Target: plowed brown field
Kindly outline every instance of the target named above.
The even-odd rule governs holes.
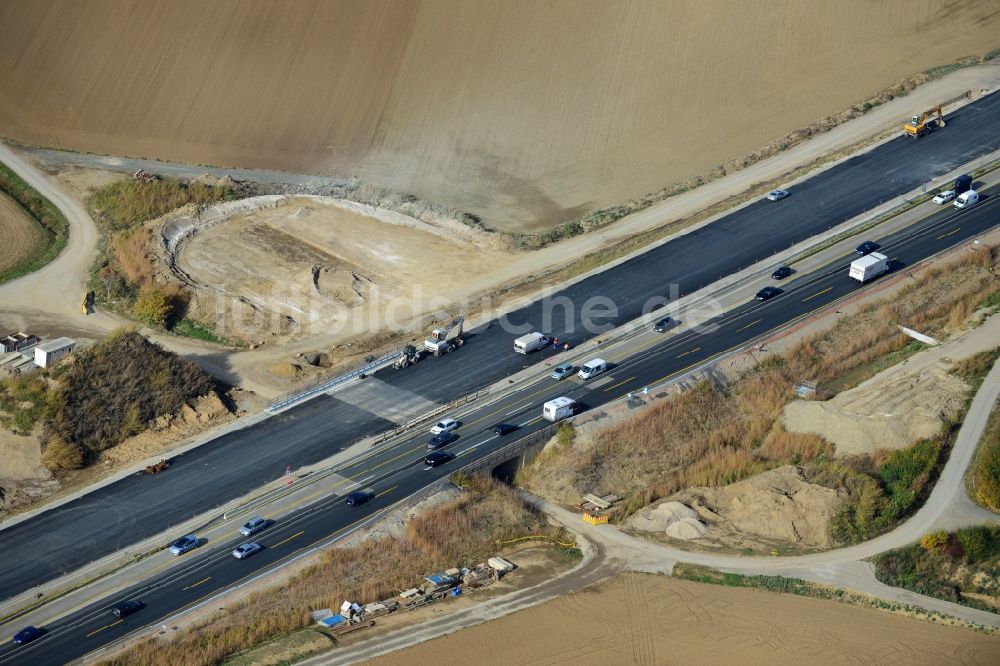
[[[25,142],[109,154],[353,176],[481,214],[490,225],[508,229],[539,228],[685,179],[867,97],[907,75],[1000,46],[1000,14],[996,3],[979,0],[845,0],[841,2],[634,0],[620,2],[444,0],[300,0],[292,4],[262,0],[94,1],[8,0],[0,5],[0,133]]]
[[[39,251],[45,240],[44,236],[38,224],[31,219],[16,203],[4,194],[0,192],[0,238],[5,239],[0,247],[0,273],[9,269],[30,258],[35,252]]]
[[[461,664],[606,666],[612,664],[651,666],[662,664],[760,664],[770,666],[814,664],[874,664],[912,666],[920,664],[989,665],[1000,661],[1000,638],[832,601],[805,598],[758,590],[719,587],[663,577],[627,574],[610,582],[437,639],[366,662],[387,666],[433,663],[445,666]]]

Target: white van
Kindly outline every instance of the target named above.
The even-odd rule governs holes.
[[[959,209],[964,209],[975,205],[979,200],[979,194],[974,190],[968,190],[957,197],[954,202],[953,206]]]
[[[586,380],[604,372],[607,368],[607,363],[602,359],[598,358],[589,361],[582,365],[578,373],[578,375],[581,379]]]
[[[576,414],[581,411],[581,406],[574,400],[568,397],[561,396],[543,404],[543,418],[551,422],[555,422]]]

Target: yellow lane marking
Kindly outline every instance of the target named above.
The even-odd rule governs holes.
[[[377,498],[387,494],[393,491],[398,486],[394,486],[380,493],[375,496]]]
[[[271,548],[276,547],[285,543],[304,534],[304,530],[303,530],[277,543],[272,545]]]
[[[118,625],[124,621],[120,618],[119,620],[110,624],[104,626],[90,633],[86,634],[86,637],[90,637],[95,635],[109,628]]]
[[[700,346],[695,348],[691,349],[677,356],[676,358],[681,358],[688,355],[696,352],[700,350]]]
[[[523,428],[534,424],[535,423],[539,422],[544,417],[539,416],[523,424]]]
[[[833,287],[831,286],[823,290],[815,293],[803,299],[803,303],[813,299],[818,297],[828,292],[832,291]]]
[[[211,575],[201,580],[186,587],[182,588],[182,591],[184,591],[195,588],[195,587],[199,586],[208,581],[211,580]]]
[[[424,448],[422,445],[420,448],[408,450],[381,463],[365,470],[357,475],[358,477],[362,473],[370,472],[375,470],[408,455],[413,455]]]
[[[633,376],[604,389],[606,391],[610,391],[617,387],[627,383],[635,379],[637,377]]]
[[[958,227],[953,230],[937,237],[938,240],[943,239],[951,235],[960,231],[960,227]]]
[[[749,328],[761,322],[762,318],[757,320],[753,321],[738,329],[737,328],[735,332],[740,332]]]

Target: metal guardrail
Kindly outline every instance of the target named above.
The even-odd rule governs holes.
[[[491,391],[490,386],[475,392],[468,394],[428,412],[422,414],[395,428],[385,431],[374,436],[371,447],[374,447],[392,438],[409,430],[415,426],[448,411],[452,410],[477,400],[488,395]]]
[[[272,413],[322,392],[327,391],[341,384],[356,378],[363,374],[369,374],[379,369],[398,358],[403,351],[402,347],[376,360],[350,372],[331,379],[318,382],[306,387],[276,398],[266,409]]]
[[[456,473],[460,472],[469,473],[480,471],[484,468],[488,468],[508,460],[532,445],[550,438],[555,434],[558,424],[553,423],[489,453],[480,458],[470,462],[457,470]]]

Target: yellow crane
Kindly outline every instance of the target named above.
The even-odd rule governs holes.
[[[913,138],[919,138],[945,125],[941,106],[939,105],[919,114],[915,114],[908,123],[904,124],[904,133]]]

